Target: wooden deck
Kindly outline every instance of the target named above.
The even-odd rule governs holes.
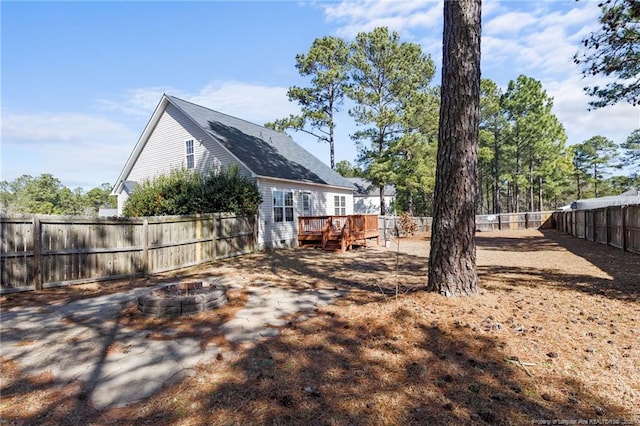
[[[325,250],[339,250],[343,252],[357,245],[366,247],[370,240],[375,238],[378,245],[379,243],[378,215],[370,215],[358,214],[353,215],[311,216],[304,216],[298,217],[298,247],[306,246],[319,247]]]

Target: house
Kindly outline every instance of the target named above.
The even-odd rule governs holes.
[[[298,216],[345,214],[353,214],[353,185],[284,134],[204,107],[169,95],[163,95],[122,170],[112,190],[112,195],[117,195],[119,216],[126,201],[138,182],[178,168],[192,169],[197,171],[220,170],[225,166],[237,165],[241,174],[254,181],[262,195],[263,201],[259,209],[258,237],[257,248],[273,248],[297,245]]]
[[[380,191],[379,187],[371,184],[371,182],[361,178],[348,178],[346,179],[352,183],[354,189],[354,193],[353,197],[354,201],[354,205],[353,209],[355,214],[380,214]],[[395,188],[391,185],[386,185],[384,189],[384,200],[386,213],[392,213],[393,209],[392,204],[395,200],[396,195]]]

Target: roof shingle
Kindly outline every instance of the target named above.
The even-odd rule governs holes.
[[[166,96],[172,103],[180,109],[252,171],[259,176],[283,179],[342,187],[351,188],[351,183],[311,154],[285,134],[212,110],[172,96]]]

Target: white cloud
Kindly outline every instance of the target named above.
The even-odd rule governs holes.
[[[41,113],[23,114],[4,112],[2,118],[2,179],[12,180],[23,174],[38,175],[42,173],[51,173],[69,187],[81,186],[89,188],[114,180],[124,164],[163,93],[167,93],[209,108],[259,124],[297,113],[297,105],[288,101],[285,87],[263,85],[231,81],[212,83],[194,92],[187,92],[168,88],[154,87],[131,90],[113,99],[102,99],[97,102],[103,108],[102,115],[108,111],[108,116],[74,112],[66,113]]]
[[[511,39],[506,39],[490,36],[483,36],[481,39],[482,59],[483,63],[500,63],[504,61],[511,61],[519,54],[522,49],[522,45],[515,40]]]
[[[62,181],[65,186],[72,187],[80,186],[87,190],[106,182],[112,184],[123,167],[137,139],[123,141],[118,145],[95,143],[88,145],[82,145],[68,146],[62,149],[58,146],[46,146],[39,149],[36,155],[40,158],[40,162],[29,174],[36,175],[43,172],[49,172]]]
[[[564,126],[568,136],[568,144],[583,142],[593,136],[600,135],[607,137],[617,143],[623,142],[633,130],[640,127],[640,110],[626,103],[622,103],[590,111],[588,103],[591,99],[582,91],[585,81],[578,76],[574,76],[562,81],[543,81],[543,86],[554,99],[554,105],[553,112]]]
[[[565,26],[578,25],[582,25],[586,22],[591,22],[596,23],[599,16],[599,10],[597,7],[595,2],[588,2],[588,1],[581,4],[576,4],[576,7],[573,8],[566,13],[563,13],[558,11],[550,13],[540,17],[540,25],[561,25]]]
[[[534,4],[535,8],[526,12],[501,10],[499,14],[485,26],[482,41],[482,55],[484,76],[497,80],[503,83],[505,79],[514,79],[517,75],[522,74],[541,79],[562,80],[568,76],[578,74],[579,70],[573,62],[573,57],[579,48],[580,40],[597,25],[598,8],[588,2],[571,5],[553,3]],[[548,11],[552,5],[556,10]],[[504,3],[510,5],[514,3]]]
[[[109,111],[115,111],[126,115],[141,116],[150,116],[161,97],[165,93],[176,93],[176,90],[170,87],[150,87],[148,88],[140,88],[127,91],[117,99],[99,99],[97,102],[98,106]]]
[[[286,94],[288,88],[235,81],[228,81],[224,82],[213,82],[196,91],[189,92],[169,87],[159,87],[141,88],[128,91],[116,99],[100,100],[100,105],[123,114],[150,116],[157,105],[163,94],[175,96],[215,110],[260,124],[298,112],[297,106],[288,101]]]
[[[486,18],[492,15],[499,13],[503,8],[500,2],[496,1],[484,1],[482,4],[482,18]]]
[[[5,111],[2,118],[2,179],[12,180],[23,174],[36,176],[45,173],[51,173],[69,187],[81,186],[88,189],[113,180],[124,163],[139,134],[114,119],[82,113],[43,113],[19,114]]]
[[[336,33],[340,36],[352,40],[359,32],[370,31],[377,27],[384,26],[410,39],[415,39],[412,30],[428,28],[438,28],[442,22],[442,1],[431,1],[427,2],[410,0],[403,1],[377,0],[359,0],[355,1],[349,0],[335,4],[323,5],[324,12],[326,20],[340,25]]]
[[[37,114],[19,114],[10,112],[2,115],[2,126],[3,144],[21,143],[52,145],[71,142],[85,144],[100,141],[120,140],[132,137],[133,133],[126,126],[107,118],[80,113],[65,113],[55,114],[49,113]]]
[[[512,35],[517,33],[524,28],[537,22],[537,18],[533,15],[529,13],[519,12],[511,12],[500,15],[486,23],[483,27],[483,33],[490,34],[507,34]]]
[[[241,118],[261,125],[268,121],[294,114],[299,113],[297,105],[289,101],[286,95],[288,88],[284,87],[263,85],[231,81],[230,82],[214,83],[207,85],[196,93],[174,94],[177,96],[220,112]]]

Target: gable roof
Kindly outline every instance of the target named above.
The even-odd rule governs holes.
[[[228,151],[233,156],[251,171],[255,177],[271,178],[348,188],[352,187],[351,183],[311,154],[285,134],[210,109],[169,95],[163,95],[161,100],[127,162],[114,187],[114,192],[130,172],[156,123],[169,104],[173,105]]]
[[[351,183],[354,188],[354,196],[380,196],[379,187],[374,185],[369,181],[365,179],[361,178],[353,177],[355,178],[345,178]],[[395,187],[392,185],[385,185],[384,192],[384,196],[395,196],[396,194]]]

